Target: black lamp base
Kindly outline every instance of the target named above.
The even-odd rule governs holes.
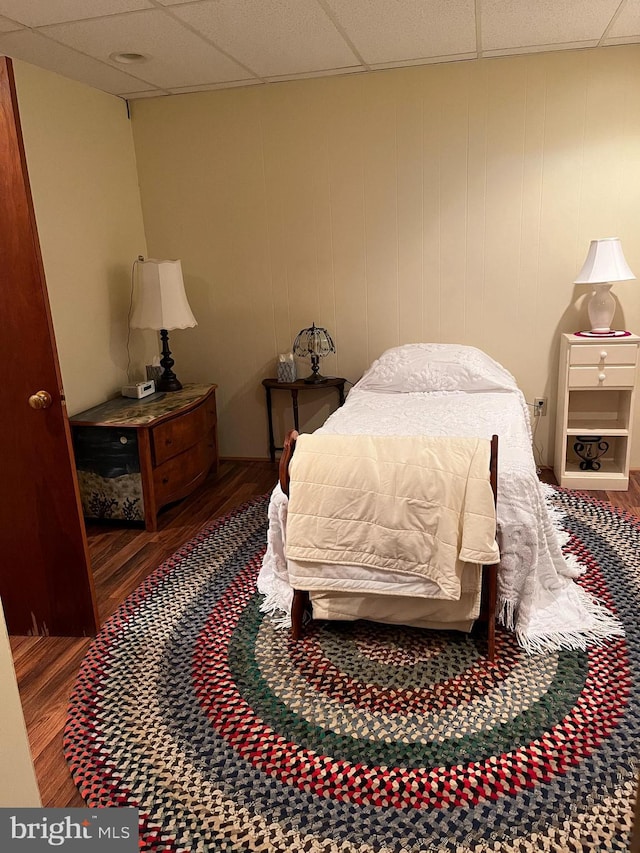
[[[157,392],[170,392],[182,390],[182,385],[175,375],[171,372],[167,373],[166,370],[156,382],[155,387]]]
[[[177,378],[175,374],[171,369],[175,363],[171,356],[168,344],[168,330],[161,329],[162,351],[162,357],[159,364],[163,367],[163,373],[156,383],[156,390],[162,392],[171,392],[181,390],[183,386]]]
[[[304,382],[308,384],[319,384],[327,381],[327,377],[322,376],[319,372],[319,358],[316,354],[312,354],[311,356],[312,374],[305,378]]]

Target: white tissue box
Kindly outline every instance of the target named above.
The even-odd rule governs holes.
[[[296,366],[292,354],[288,354],[283,356],[279,356],[277,372],[277,378],[279,382],[294,382],[296,379]]]
[[[158,381],[161,377],[164,369],[160,366],[152,365],[146,365],[146,374],[147,380],[151,380]]]

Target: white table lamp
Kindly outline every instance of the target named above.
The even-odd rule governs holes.
[[[131,328],[138,328],[160,330],[162,345],[162,358],[160,362],[164,372],[156,384],[156,389],[160,391],[178,391],[182,386],[172,369],[174,364],[168,344],[168,330],[195,327],[197,323],[189,306],[185,291],[180,260],[161,260],[150,259],[137,262],[140,269],[138,286],[130,323]]]
[[[593,289],[587,308],[591,327],[590,331],[581,332],[582,335],[596,337],[619,336],[625,333],[610,329],[616,305],[610,290],[613,283],[618,281],[633,280],[635,276],[627,264],[618,238],[604,238],[591,241],[585,262],[574,283],[591,285]]]

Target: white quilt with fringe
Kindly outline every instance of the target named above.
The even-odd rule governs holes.
[[[624,633],[619,622],[610,612],[573,581],[585,570],[574,557],[562,554],[563,539],[545,501],[545,488],[539,481],[533,456],[530,420],[526,402],[513,377],[503,367],[476,348],[442,344],[412,344],[386,351],[353,388],[344,406],[336,411],[318,432],[334,434],[483,437],[499,436],[497,522],[500,551],[498,620],[514,631],[521,646],[531,653],[560,648],[585,648],[587,644]],[[287,500],[277,486],[270,501],[267,549],[258,581],[258,589],[266,596],[262,609],[280,616],[281,625],[289,624],[291,595],[286,566],[286,522]]]

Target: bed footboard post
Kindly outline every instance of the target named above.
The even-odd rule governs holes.
[[[487,657],[490,662],[494,662],[495,658],[495,631],[497,599],[497,565],[483,566],[483,571],[487,573],[487,606],[488,610],[487,621]]]
[[[293,599],[291,612],[292,634],[292,638],[296,640],[300,639],[302,633],[304,614],[309,602],[309,592],[295,589]]]
[[[494,505],[497,506],[497,488],[498,466],[498,436],[494,434],[491,439],[490,462],[490,482],[493,493],[494,501]]]
[[[279,483],[281,488],[285,495],[289,496],[289,485],[290,481],[289,472],[289,464],[294,453],[296,442],[299,434],[295,429],[289,431],[286,436],[284,442],[283,449],[279,464]]]
[[[486,573],[487,585],[487,626],[488,658],[491,663],[495,661],[495,628],[497,604],[497,565],[483,566],[483,573]],[[490,472],[490,479],[494,500],[494,504],[497,508],[498,451],[498,436],[494,434],[491,439]]]
[[[285,438],[279,465],[279,482],[282,490],[288,497],[290,484],[289,465],[294,452],[299,433],[294,429],[288,432]],[[302,634],[305,612],[309,606],[310,599],[308,591],[294,589],[291,611],[292,640],[299,640]]]

